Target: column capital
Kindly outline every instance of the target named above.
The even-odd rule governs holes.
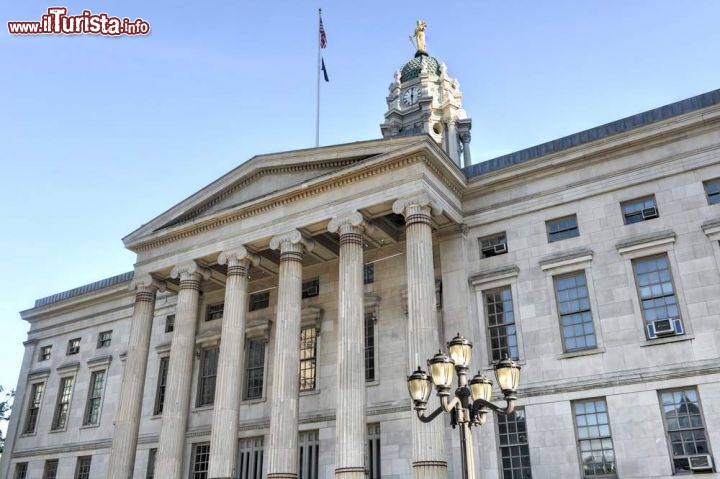
[[[129,286],[131,290],[135,290],[139,292],[143,291],[153,293],[158,290],[164,292],[167,288],[166,282],[158,280],[150,274],[137,275],[139,276],[134,277]]]
[[[171,272],[171,277],[175,279],[180,278],[181,281],[186,279],[199,281],[201,278],[205,279],[209,279],[211,275],[210,269],[199,265],[195,260],[191,260],[180,263],[173,268]]]
[[[315,244],[312,239],[306,238],[297,230],[291,230],[289,231],[272,237],[270,243],[270,249],[276,250],[280,248],[281,252],[287,248],[289,249],[290,245],[296,245],[304,248],[305,252],[311,252]]]
[[[241,261],[246,260],[248,263],[247,267],[251,264],[254,266],[258,266],[260,262],[260,257],[256,254],[250,252],[243,246],[240,246],[222,251],[218,257],[217,262],[221,265],[227,264],[229,266],[237,266]]]
[[[367,225],[362,214],[357,211],[352,212],[339,215],[331,219],[327,228],[330,233],[337,233],[341,235],[347,233],[360,233],[365,229]]]
[[[420,207],[427,208],[428,210],[427,214],[431,214],[437,216],[443,213],[442,207],[427,194],[423,192],[417,195],[397,199],[393,204],[393,212],[397,214],[401,214],[404,216],[408,216],[410,207]]]

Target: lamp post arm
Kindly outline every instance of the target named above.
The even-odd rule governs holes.
[[[515,407],[516,399],[512,398],[506,398],[506,405],[504,408],[496,405],[488,401],[481,399],[477,399],[473,401],[472,408],[472,417],[475,417],[483,408],[492,410],[501,414],[508,415],[514,411]]]
[[[443,412],[450,412],[460,403],[460,399],[456,397],[449,399],[450,396],[444,395],[440,397],[441,405],[435,410],[428,415],[425,415],[424,410],[416,408],[417,415],[421,422],[426,423],[430,422]]]
[[[438,408],[428,415],[425,415],[424,410],[416,409],[417,416],[420,421],[424,423],[428,423],[435,419],[436,417],[445,412],[442,406],[438,407]]]

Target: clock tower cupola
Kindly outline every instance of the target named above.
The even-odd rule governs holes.
[[[390,84],[385,120],[380,126],[384,138],[421,134],[429,134],[448,155],[458,167],[469,166],[471,162],[469,145],[470,139],[471,120],[462,108],[462,95],[458,81],[448,76],[446,65],[426,52],[425,37],[426,24],[422,20],[418,20],[414,36],[417,50],[413,58],[395,72],[394,81]]]

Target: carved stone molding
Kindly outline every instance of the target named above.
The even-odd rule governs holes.
[[[443,209],[438,203],[431,199],[427,193],[422,193],[417,195],[409,197],[397,199],[393,204],[393,212],[397,214],[405,215],[408,208],[412,206],[429,207],[431,214],[437,216],[443,213]]]
[[[298,244],[303,246],[306,252],[311,252],[314,246],[314,241],[305,237],[297,230],[290,230],[290,231],[274,236],[270,242],[270,249],[276,250],[281,248],[284,243],[289,243],[294,245]]]
[[[246,260],[254,266],[258,266],[260,262],[260,257],[257,255],[248,251],[244,246],[239,246],[232,249],[225,250],[219,255],[217,260],[218,264],[223,265],[228,264],[229,266],[244,260]]]
[[[211,272],[208,268],[201,266],[194,260],[190,260],[179,264],[174,267],[171,272],[171,277],[175,279],[180,278],[181,280],[186,279],[194,279],[199,281],[201,278],[208,280],[211,276]]]
[[[167,288],[167,284],[163,281],[158,280],[150,274],[144,274],[140,275],[135,275],[131,281],[129,287],[131,290],[144,291],[153,293],[156,291],[165,292]]]
[[[364,217],[357,211],[347,213],[333,218],[328,224],[327,230],[331,233],[337,233],[342,234],[343,232],[342,226],[347,226],[364,228],[366,225]]]

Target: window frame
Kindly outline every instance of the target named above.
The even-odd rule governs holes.
[[[679,432],[700,429],[704,431],[706,447],[709,450],[705,453],[700,453],[693,455],[680,455],[679,458],[689,457],[699,455],[709,455],[712,459],[713,468],[712,471],[717,471],[717,467],[710,443],[710,436],[707,432],[707,424],[704,415],[702,403],[699,391],[696,386],[689,386],[685,387],[679,387],[666,389],[662,389],[657,391],[660,413],[662,417],[663,426],[670,463],[673,475],[693,474],[693,471],[685,472],[687,471],[676,472],[674,462],[675,458],[672,441],[665,412],[662,398],[663,394],[672,394],[678,392],[682,392],[693,391],[697,398],[697,407],[699,410],[699,416],[702,428],[690,428],[680,429],[672,432]]]
[[[55,408],[51,425],[51,431],[65,431],[70,417],[70,408],[72,401],[73,390],[75,381],[75,376],[62,376],[60,380]],[[61,415],[64,415],[62,424],[59,424]]]
[[[87,456],[78,456],[76,462],[76,466],[75,470],[74,479],[90,479],[90,472],[92,464],[92,456],[85,455]],[[84,462],[87,461],[87,463]]]
[[[169,368],[169,356],[160,356],[158,364],[158,373],[155,397],[153,409],[153,416],[162,416],[164,408],[165,394],[167,386],[167,376]]]
[[[643,322],[643,330],[645,335],[645,339],[649,341],[654,341],[665,338],[682,336],[686,334],[686,330],[677,286],[675,282],[671,260],[667,252],[661,252],[659,253],[635,257],[630,260],[630,266],[633,276],[639,308]],[[670,295],[654,296],[650,298],[644,299],[641,292],[641,287],[636,266],[639,262],[659,259],[657,258],[664,258],[667,264],[667,270],[670,276],[669,284],[672,286],[672,296],[674,296],[675,306],[677,310],[677,317],[657,318],[653,320],[647,319],[646,309],[643,304],[645,300],[651,300],[655,301],[659,298],[666,298]],[[680,332],[666,336],[656,335],[653,339],[650,335],[649,328],[650,324],[663,319],[673,320],[675,319],[679,320]],[[677,323],[673,323],[674,328]],[[651,286],[658,283],[653,283]],[[665,282],[659,284],[664,284]]]
[[[708,205],[710,206],[713,205],[720,204],[720,178],[715,178],[703,181],[703,187]],[[714,187],[717,186],[717,191],[709,192],[708,186]]]
[[[609,410],[606,397],[593,397],[574,400],[570,402],[573,420],[576,448],[580,470],[581,478],[618,478],[617,467],[617,456],[614,449],[614,444]],[[615,472],[597,475],[593,474],[587,475],[584,469],[582,455],[582,450],[581,441],[604,440],[608,438],[611,442],[613,456],[614,468]],[[582,403],[589,403],[593,402],[597,403],[599,401],[603,401],[605,409],[604,412],[607,417],[607,421],[608,435],[597,437],[580,438],[579,423],[575,406]],[[591,423],[590,427],[594,426]],[[586,425],[581,427],[588,427]],[[593,413],[597,415],[597,412]]]
[[[478,237],[478,244],[480,251],[480,258],[483,259],[509,253],[506,230],[501,232],[481,237]],[[505,245],[504,251],[500,252],[497,251],[497,245],[501,244]]]
[[[368,263],[364,263],[363,268],[363,285],[373,284],[375,280],[374,262],[370,262]]]
[[[57,473],[59,465],[59,459],[47,459],[44,464],[42,479],[57,479]],[[53,469],[51,473],[50,465]]]
[[[307,299],[305,298],[315,297],[319,296],[319,285],[320,287],[319,277],[315,277],[302,282],[301,289],[301,299]]]
[[[15,468],[13,476],[13,479],[27,479],[28,466],[28,462],[19,462],[15,464]]]
[[[112,336],[113,330],[105,330],[107,331],[102,331],[98,333],[97,347],[95,348],[98,349],[105,348],[110,346],[112,342]],[[107,337],[104,336],[107,335]]]
[[[236,476],[239,479],[262,479],[264,456],[264,436],[255,436],[257,437],[244,438],[238,439],[238,452],[236,462]]]
[[[319,333],[317,327],[313,325],[301,327],[300,336],[300,350],[299,359],[300,363],[299,390],[300,393],[313,391],[317,391],[317,362],[318,340]],[[305,371],[312,371],[312,387],[304,386],[303,373]],[[312,335],[313,343],[312,347],[305,348],[302,342],[308,340],[305,336],[305,331],[313,331]],[[303,351],[312,349],[312,354],[306,357],[303,357]],[[308,364],[310,366],[304,369],[303,368],[304,364]]]
[[[197,392],[196,401],[196,407],[202,407],[213,406],[216,392],[218,368],[219,350],[219,345],[212,345],[200,348],[200,358],[198,370]],[[212,365],[208,371],[205,369]]]
[[[245,340],[245,368],[243,382],[243,400],[251,401],[265,398],[266,380],[267,349],[267,340],[262,337],[252,337]],[[250,370],[261,370],[260,379],[261,379],[260,394],[256,396],[250,396]],[[262,344],[262,364],[260,365],[251,366],[251,344]]]
[[[319,449],[320,443],[318,430],[298,431],[298,479],[319,479],[318,470]],[[311,460],[308,463],[303,460],[309,456]],[[310,454],[305,454],[306,450]]]
[[[367,425],[368,454],[367,452],[367,479],[381,479],[382,476],[381,471],[382,451],[381,442],[381,427],[380,423],[371,423]]]
[[[37,426],[45,391],[45,381],[35,381],[30,384],[30,394],[28,398],[28,403],[26,409],[25,419],[23,424],[22,435],[30,435],[35,434],[37,430]],[[29,424],[32,417],[33,423],[33,427],[29,429]],[[39,397],[36,402],[37,390],[39,386]]]
[[[219,302],[217,303],[208,304],[206,308],[205,322],[208,322],[216,320],[222,320],[224,313],[224,302]]]
[[[514,471],[518,470],[512,463],[512,458],[516,457],[520,458],[521,462],[519,472],[521,475],[525,469],[532,470],[532,464],[531,460],[527,427],[527,416],[524,407],[516,407],[513,413],[507,415],[496,413],[495,429],[497,441],[498,465],[499,472],[502,479],[512,479]],[[516,435],[519,439],[522,434],[517,428],[518,421],[514,420],[510,423],[510,417],[516,418],[518,413],[522,413],[525,429],[524,433],[525,443],[519,441],[515,443],[502,444],[503,433],[501,431],[501,426],[505,425],[506,429],[505,436],[509,438],[512,435]],[[510,454],[511,463],[510,476],[505,477],[506,471],[504,465],[504,451],[511,448],[518,448],[521,452],[519,456]],[[515,431],[509,433],[507,427],[509,424],[513,424]],[[528,466],[522,465],[522,458],[527,456]]]
[[[378,380],[378,369],[377,365],[378,361],[377,347],[378,339],[378,329],[376,311],[365,311],[364,318],[364,343],[363,347],[364,351],[364,361],[365,383],[376,383]],[[369,344],[368,338],[372,337],[372,344]],[[371,363],[371,367],[369,370],[369,363]]]
[[[210,442],[200,442],[192,444],[192,449],[190,471],[190,479],[207,479],[209,471],[210,446]],[[199,463],[200,464],[204,465],[204,470],[197,471]],[[204,456],[202,461],[198,460],[200,455]],[[199,451],[200,448],[208,448],[205,450]]]
[[[104,369],[99,369],[91,372],[91,375],[88,390],[88,394],[83,415],[83,426],[98,426],[100,422],[102,406],[104,394],[104,390],[107,377],[107,371]],[[102,375],[101,380],[102,382],[99,386],[99,391],[97,382],[100,375]],[[94,412],[94,421],[92,416]]]
[[[39,353],[38,360],[39,362],[48,360],[51,358],[52,352],[52,345],[46,345],[39,347],[40,351]]]
[[[155,467],[157,455],[158,448],[150,448],[148,451],[148,459],[146,465],[146,474],[145,479],[154,479]]]
[[[82,338],[78,337],[77,338],[73,338],[68,340],[68,343],[66,353],[67,356],[72,355],[79,354],[80,350],[81,343],[81,339]]]
[[[248,307],[248,311],[251,312],[269,308],[270,302],[270,289],[249,294]]]
[[[642,196],[619,202],[620,209],[623,219],[623,224],[626,225],[641,223],[653,219],[659,218],[659,210],[657,205],[657,201],[654,194]],[[656,216],[647,218],[643,217],[643,211],[651,208],[655,208]],[[632,207],[642,204],[639,208],[628,209]]]
[[[560,328],[563,352],[571,354],[583,351],[596,350],[599,348],[599,344],[595,319],[592,310],[593,305],[592,303],[589,283],[585,269],[576,270],[557,274],[552,277],[555,300],[558,322]],[[580,310],[569,313],[563,314],[561,310],[561,304],[565,303],[560,298],[560,292],[558,288],[558,281],[572,277],[576,277],[582,275],[585,282],[586,298],[588,305],[587,310]],[[568,316],[586,312],[590,313],[590,319],[589,323],[592,328],[592,335],[594,342],[593,346],[578,347],[569,349],[567,345],[567,338],[565,334],[565,325],[563,321],[563,316]],[[580,324],[587,324],[587,321]],[[583,334],[584,338],[588,334]]]
[[[572,238],[579,237],[580,235],[579,225],[576,212],[572,214],[547,220],[545,221],[547,238],[548,243],[552,243]],[[567,227],[562,229],[552,230],[555,225],[559,225],[564,221],[574,219],[574,227]],[[575,234],[571,234],[574,230]]]
[[[495,349],[492,344],[494,338],[492,334],[493,329],[499,329],[503,327],[512,326],[514,329],[513,338],[514,336],[516,355],[508,354],[511,359],[518,361],[520,358],[520,348],[518,340],[518,325],[516,319],[516,314],[513,293],[511,284],[506,284],[498,287],[482,289],[482,299],[485,323],[487,350],[489,354],[489,360],[491,364],[498,362],[504,358],[495,358]],[[488,294],[493,294],[508,291],[510,295],[510,299],[511,311],[513,319],[512,323],[504,323],[501,325],[491,325],[491,314],[489,310]],[[509,352],[512,352],[512,347],[508,346]],[[505,311],[502,311],[503,317],[505,316]],[[502,303],[506,302],[503,299]]]
[[[176,315],[174,314],[168,314],[170,315],[166,315],[165,319],[164,332],[167,333],[174,332],[175,319]]]

